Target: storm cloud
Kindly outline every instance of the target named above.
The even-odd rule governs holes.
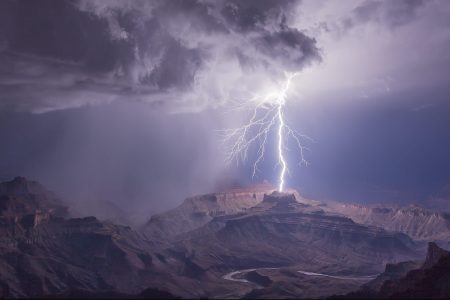
[[[352,19],[347,19],[351,24],[351,20],[357,23],[375,22],[393,28],[406,24],[415,19],[418,11],[422,6],[426,4],[426,1],[420,0],[399,0],[395,1],[366,1],[356,7],[353,11]]]
[[[6,1],[1,4],[0,59],[0,80],[1,108],[37,112],[41,112],[125,99],[145,102],[174,111],[196,111],[221,105],[233,98],[241,97],[258,85],[269,85],[283,77],[283,71],[298,71],[315,61],[320,61],[320,54],[315,39],[290,26],[292,10],[300,3],[296,1],[203,1],[199,0],[151,1],[60,1],[44,0],[30,3],[26,1]],[[261,75],[248,76],[248,72]]]

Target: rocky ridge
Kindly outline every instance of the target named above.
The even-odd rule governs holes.
[[[361,224],[376,226],[385,228],[386,230],[402,232],[407,234],[416,240],[429,241],[435,240],[450,241],[450,215],[446,213],[430,210],[415,205],[411,205],[406,207],[389,207],[377,206],[371,207],[360,205],[336,203],[328,203],[326,210],[344,215]]]
[[[162,249],[157,245],[129,227],[100,221],[94,217],[78,218],[67,218],[67,209],[57,197],[37,183],[20,177],[8,182],[0,184],[0,201],[1,205],[0,218],[0,295],[5,298],[43,297],[76,290],[88,293],[114,292],[136,294],[147,288],[156,287],[165,290],[177,290],[181,295],[190,296],[189,287],[196,287],[195,283],[182,283],[190,282],[189,278],[178,277],[172,278],[179,268],[184,267],[184,262],[167,256],[170,263],[162,262]]]
[[[346,295],[331,297],[337,299],[448,299],[450,295],[450,252],[441,248],[436,244],[431,241],[428,245],[427,255],[424,261],[406,262],[387,266],[385,272],[381,274],[374,280],[364,285],[359,291],[350,293]]]
[[[359,269],[374,273],[388,261],[400,261],[407,257],[416,257],[415,245],[409,237],[400,233],[390,233],[380,228],[370,227],[358,224],[348,218],[329,214],[296,201],[294,194],[282,194],[275,192],[269,195],[265,195],[263,201],[256,206],[244,212],[236,214],[217,217],[205,225],[183,236],[177,244],[177,248],[187,250],[192,261],[203,270],[219,270],[227,268],[238,269],[277,266],[298,265],[302,264],[316,270],[322,270],[327,268],[331,265],[338,269],[355,270]]]

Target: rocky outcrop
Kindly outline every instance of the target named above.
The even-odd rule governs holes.
[[[436,243],[432,242],[429,242],[428,246],[427,255],[425,261],[422,266],[422,269],[428,269],[432,267],[438,263],[441,258],[450,254],[450,252],[439,247]]]
[[[261,202],[265,193],[269,192],[266,186],[257,186],[254,188],[236,189],[229,191],[198,196],[188,198],[178,207],[161,214],[152,216],[142,230],[151,237],[156,237],[162,239],[171,239],[181,234],[189,232],[206,224],[215,217],[243,212],[256,205]]]
[[[371,207],[359,205],[336,203],[329,203],[325,209],[330,212],[339,213],[346,216],[359,223],[369,225],[382,227],[388,230],[402,232],[417,240],[429,241],[432,240],[441,240],[450,241],[450,215],[446,213],[426,209],[413,205],[399,208],[387,207]]]
[[[66,217],[68,209],[56,195],[46,189],[40,184],[34,181],[30,181],[23,177],[16,177],[12,181],[0,183],[0,210],[1,216],[8,216],[33,214],[37,211],[44,211],[56,216]]]
[[[145,283],[148,278],[145,273],[138,277],[139,271],[152,267],[152,253],[132,241],[136,234],[130,229],[109,224],[104,224],[92,217],[80,219],[59,219],[48,222],[21,234],[10,234],[9,239],[2,239],[0,246],[0,278],[8,284],[9,297],[38,297],[74,288],[91,291],[105,291],[115,289],[125,292],[133,292],[146,287]]]
[[[359,291],[351,293],[341,297],[333,297],[339,299],[431,299],[450,299],[450,252],[440,248],[434,243],[429,243],[426,258],[422,265],[405,273],[404,271],[412,265],[410,263],[405,270],[405,263],[397,265],[395,268],[401,267],[398,274],[403,273],[402,276],[396,276],[384,281],[380,286],[378,283],[383,274],[373,281],[379,281],[374,286],[373,282],[367,284]],[[385,274],[392,270],[386,269]],[[416,263],[416,266],[420,264]]]
[[[23,228],[21,229],[33,228],[41,224],[48,223],[52,217],[66,217],[68,214],[68,209],[56,195],[46,189],[37,182],[29,181],[23,177],[15,177],[12,181],[0,183],[0,228],[4,228],[8,226],[18,226]]]
[[[276,266],[301,265],[306,266],[316,271],[331,266],[340,266],[349,269],[362,269],[371,274],[380,270],[387,261],[396,262],[416,257],[415,245],[408,236],[400,233],[393,233],[387,232],[380,228],[370,227],[358,224],[348,218],[324,213],[310,212],[304,204],[297,203],[291,194],[274,194],[265,196],[261,204],[278,202],[280,203],[265,210],[253,209],[233,215],[228,215],[215,218],[206,225],[184,236],[177,246],[192,254],[190,259],[204,269],[218,269],[222,268],[237,269],[256,268]]]
[[[386,281],[382,286],[378,294],[383,298],[406,299],[404,298],[415,299],[448,299],[450,296],[450,252],[444,250],[440,248],[434,243],[430,243],[428,249],[427,257],[422,267],[418,269],[410,271],[404,276],[396,280],[390,281]]]
[[[395,263],[390,263],[386,264],[385,271],[377,276],[375,279],[366,284],[362,286],[362,289],[368,291],[377,291],[382,287],[383,283],[389,280],[395,280],[400,278],[405,275],[410,271],[418,268],[422,265],[422,261],[407,261],[403,262]]]
[[[166,240],[171,240],[176,237],[201,227],[217,217],[246,212],[250,210],[264,210],[272,208],[276,206],[279,208],[284,207],[289,209],[284,197],[279,197],[272,186],[266,184],[242,188],[238,188],[218,193],[207,194],[188,198],[179,206],[166,212],[152,216],[142,229],[150,237]],[[290,196],[289,200],[290,202],[310,207],[320,207],[320,202],[303,198],[294,190],[287,192]]]
[[[52,295],[63,295],[75,290],[83,291],[87,293],[108,293],[112,292],[132,294],[138,293],[146,288],[153,287],[183,291],[183,280],[191,280],[180,276],[170,279],[177,274],[178,270],[184,266],[184,262],[172,257],[140,234],[128,227],[100,221],[94,217],[78,218],[67,218],[67,209],[54,195],[39,184],[20,177],[8,182],[0,184],[0,296],[7,298],[18,298],[41,297]],[[157,254],[167,256],[167,261],[162,263]],[[191,295],[186,289],[183,295],[187,296]]]

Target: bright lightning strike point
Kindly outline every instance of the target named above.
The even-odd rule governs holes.
[[[253,172],[252,177],[254,178],[258,170],[258,166],[264,158],[267,142],[269,137],[269,133],[277,126],[277,145],[278,163],[281,168],[278,180],[278,189],[281,193],[284,189],[286,172],[289,172],[288,163],[284,155],[286,148],[286,144],[285,137],[291,137],[298,148],[300,156],[300,163],[307,164],[307,162],[304,158],[304,151],[307,149],[302,145],[301,140],[310,138],[295,131],[286,123],[284,115],[284,108],[287,97],[287,93],[296,74],[296,72],[291,74],[286,74],[286,79],[283,83],[278,91],[262,96],[258,95],[246,101],[246,104],[256,102],[260,103],[252,108],[252,114],[248,123],[241,127],[222,131],[224,144],[228,146],[227,157],[227,161],[237,160],[238,161],[247,159],[250,146],[255,143],[259,145],[256,159],[253,165]]]

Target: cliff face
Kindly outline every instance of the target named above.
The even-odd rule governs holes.
[[[164,213],[152,216],[143,229],[146,234],[163,239],[170,239],[205,225],[215,217],[243,212],[261,202],[264,196],[264,194],[271,191],[269,186],[258,186],[254,188],[236,189],[225,192],[204,195],[187,198],[180,206]]]
[[[430,240],[439,240],[450,241],[450,215],[436,211],[426,209],[413,205],[406,207],[397,208],[389,207],[370,207],[359,205],[333,203],[328,206],[328,210],[342,214],[351,218],[356,222],[363,224],[382,227],[388,230],[402,232],[407,234],[417,240],[429,241]]]
[[[378,291],[385,282],[389,280],[395,280],[405,275],[410,271],[421,267],[421,261],[406,261],[404,262],[394,263],[390,263],[386,265],[384,272],[380,274],[373,280],[365,284],[362,288],[363,290]]]
[[[18,236],[23,235],[28,231],[45,224],[49,223],[52,219],[59,218],[65,218],[68,214],[68,209],[56,195],[46,189],[37,182],[29,181],[22,177],[17,177],[11,181],[0,183],[0,231],[2,235],[1,239],[5,239],[12,238],[11,234]]]
[[[422,262],[405,262],[393,265],[388,265],[384,273],[380,274],[376,279],[363,286],[360,291],[354,292],[341,297],[334,298],[357,299],[450,299],[450,252],[438,247],[435,243],[430,242],[425,260]]]
[[[182,286],[181,279],[169,280],[171,270],[178,268],[184,264],[172,258],[173,265],[161,263],[156,255],[158,247],[130,228],[100,221],[94,217],[67,219],[67,209],[57,197],[37,183],[20,177],[0,185],[0,296],[7,298],[42,297],[77,290],[89,292],[118,291],[125,293],[136,293],[153,286],[162,289],[174,289]]]
[[[217,217],[246,212],[255,208],[264,209],[277,205],[278,201],[269,200],[263,201],[267,195],[273,193],[275,189],[267,184],[262,185],[257,185],[244,188],[237,188],[226,191],[187,198],[180,206],[166,212],[152,216],[148,222],[143,226],[142,230],[151,237],[166,240],[171,240],[176,237],[201,227]],[[318,207],[320,202],[303,198],[295,191],[293,190],[287,194],[291,194],[294,202],[310,207]]]
[[[450,252],[439,247],[436,243],[432,242],[431,241],[428,245],[427,255],[425,261],[422,266],[422,269],[428,269],[432,267],[437,264],[440,260],[442,258],[449,255],[450,253]]]
[[[450,252],[443,250],[433,243],[429,243],[427,256],[424,263],[421,268],[410,271],[404,276],[395,280],[385,282],[380,289],[379,295],[384,298],[399,298],[428,299],[433,298],[448,299],[450,295]]]
[[[390,233],[381,229],[357,224],[350,219],[342,216],[330,215],[316,208],[312,210],[310,206],[297,202],[294,195],[274,193],[270,195],[265,195],[263,201],[253,208],[237,214],[217,217],[205,225],[180,238],[178,248],[191,253],[196,252],[191,257],[192,261],[203,269],[225,268],[238,269],[275,266],[298,265],[306,266],[317,271],[332,265],[350,269],[362,269],[371,274],[378,271],[382,268],[385,261],[400,261],[406,258],[414,258],[417,254],[414,249],[415,245],[408,236],[398,233]]]
[[[0,217],[3,222],[8,221],[6,220],[20,222],[19,218],[26,216],[26,220],[24,222],[31,225],[36,225],[44,221],[48,220],[50,216],[61,217],[66,217],[68,214],[68,208],[51,192],[46,189],[37,182],[29,181],[22,177],[15,177],[12,181],[0,183]]]

